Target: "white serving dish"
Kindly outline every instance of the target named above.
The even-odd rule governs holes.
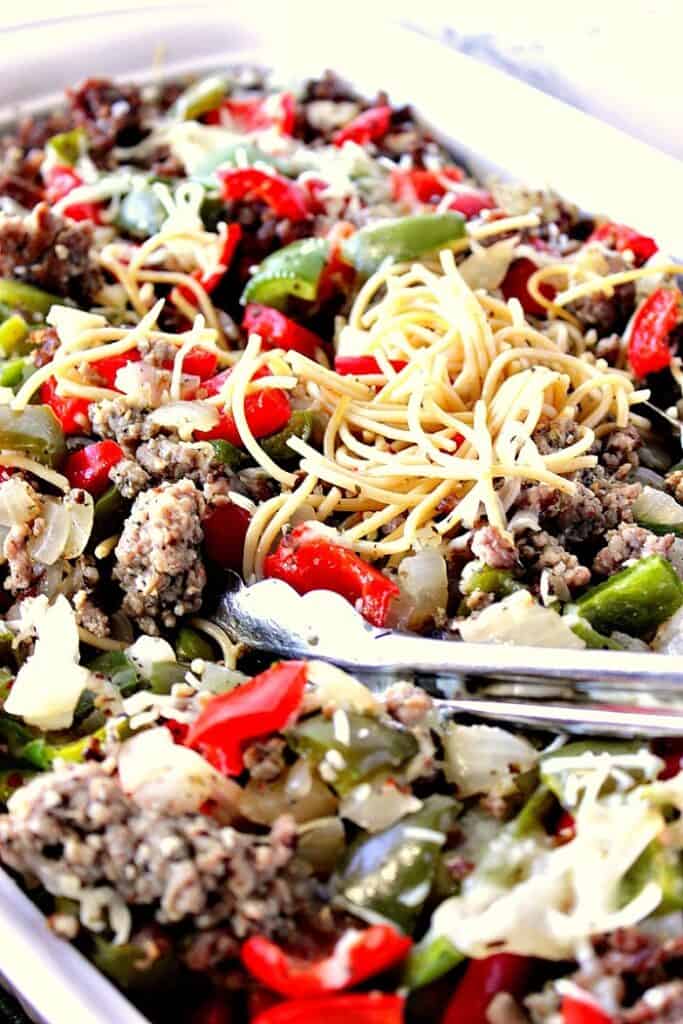
[[[683,238],[683,164],[491,68],[398,25],[374,20],[369,4],[346,3],[343,23],[325,7],[292,1],[275,4],[239,1],[220,13],[208,6],[163,8],[51,21],[0,33],[0,124],[10,121],[21,111],[42,108],[60,100],[63,88],[88,75],[112,75],[142,79],[243,61],[274,66],[281,81],[300,79],[332,66],[368,95],[384,87],[396,103],[411,102],[470,165],[481,173],[494,169],[532,184],[548,183],[586,209],[605,212],[654,235],[668,252],[680,252]],[[76,950],[50,933],[41,915],[8,876],[0,871],[0,977],[17,994],[40,1024],[144,1024],[144,1018]]]

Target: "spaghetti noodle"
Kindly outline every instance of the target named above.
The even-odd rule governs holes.
[[[300,382],[312,386],[329,418],[321,451],[294,437],[289,442],[309,483],[264,505],[253,519],[245,551],[245,575],[258,574],[276,531],[299,504],[317,506],[319,520],[337,513],[342,495],[355,499],[355,510],[340,523],[340,536],[365,557],[377,559],[410,551],[418,543],[447,534],[461,524],[469,528],[483,515],[503,533],[507,526],[499,489],[505,480],[540,481],[567,493],[575,488],[571,475],[598,462],[592,453],[596,428],[608,424],[623,427],[628,423],[630,408],[645,397],[628,376],[599,361],[591,363],[564,352],[547,334],[525,321],[514,301],[506,307],[470,290],[459,275],[452,252],[441,253],[440,272],[419,264],[394,266],[374,274],[358,295],[338,344],[375,357],[386,373],[369,384],[324,369],[298,353],[284,356]],[[578,440],[560,452],[541,455],[532,437],[541,422],[563,416],[577,423]],[[249,452],[269,474],[273,471],[259,446],[249,439]],[[339,495],[334,504],[322,504],[329,488]],[[408,359],[406,367],[394,372],[390,360]],[[278,470],[278,478],[289,487],[295,478]],[[395,520],[397,524],[379,540],[374,535]],[[256,345],[252,338],[243,358],[247,362]]]

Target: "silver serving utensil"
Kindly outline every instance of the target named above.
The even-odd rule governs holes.
[[[409,675],[438,695],[434,705],[445,714],[468,714],[480,718],[558,732],[632,737],[683,736],[683,709],[665,705],[641,707],[589,700],[598,682],[614,694],[611,700],[625,700],[624,691],[646,690],[670,696],[683,691],[683,658],[649,653],[584,651],[461,643],[410,636],[372,627],[340,596],[328,591],[317,591],[302,597],[284,582],[272,578],[247,587],[236,574],[230,574],[231,588],[223,595],[215,619],[235,641],[288,658],[325,660],[363,675],[370,686],[381,688],[387,676]],[[508,685],[508,690],[494,700],[484,695],[466,695],[466,677],[503,679]],[[578,701],[543,702],[542,698],[559,691],[564,696],[581,694]],[[524,693],[524,698],[515,697],[515,691]]]
[[[495,721],[581,735],[632,737],[683,737],[683,708],[641,708],[595,703],[571,704],[552,704],[503,700],[491,700],[475,697],[460,699],[436,700],[435,705],[444,712],[466,714]]]
[[[653,428],[658,428],[670,434],[672,438],[680,444],[682,440],[682,428],[683,426],[679,420],[669,415],[663,410],[653,403],[649,401],[645,401],[638,404],[637,411],[643,413],[650,422]]]
[[[471,676],[497,679],[560,683],[581,694],[597,684],[608,684],[610,688],[683,696],[683,657],[646,652],[560,649],[543,647],[452,642],[395,632],[370,626],[343,597],[329,591],[314,591],[302,597],[283,581],[269,578],[246,587],[236,574],[231,574],[230,587],[224,594],[214,617],[234,640],[259,650],[277,652],[281,657],[325,660],[352,671],[399,674],[416,672],[447,676]]]

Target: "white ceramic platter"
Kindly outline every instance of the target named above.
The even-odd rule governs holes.
[[[474,170],[484,173],[493,169],[532,184],[550,184],[587,210],[601,211],[653,235],[668,252],[683,252],[683,164],[503,74],[402,27],[374,20],[369,2],[363,7],[347,0],[343,23],[337,9],[290,0],[273,5],[254,0],[226,5],[165,8],[52,21],[0,33],[0,124],[10,122],[17,114],[58,102],[64,88],[89,75],[112,75],[140,80],[245,61],[274,67],[280,82],[296,81],[332,66],[367,95],[386,88],[395,103],[410,102]],[[76,950],[50,933],[40,913],[4,873],[0,872],[0,975],[41,1024],[144,1024],[143,1018]]]

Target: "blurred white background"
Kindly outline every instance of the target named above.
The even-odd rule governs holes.
[[[679,128],[683,98],[683,70],[681,66],[681,41],[683,37],[683,0],[573,0],[572,4],[533,0],[373,0],[373,14],[385,9],[386,17],[403,19],[477,58],[492,63],[678,157],[683,159],[683,133]],[[137,5],[130,0],[34,0],[25,6],[0,0],[4,26],[94,11],[129,10]],[[357,17],[361,36],[363,3],[347,0],[329,7],[331,31],[336,17]],[[140,6],[172,6],[175,0],[146,0]],[[272,0],[281,12],[288,0]],[[320,13],[320,0],[311,0],[311,4]],[[268,0],[261,0],[267,17]],[[230,0],[222,0],[227,11]]]

